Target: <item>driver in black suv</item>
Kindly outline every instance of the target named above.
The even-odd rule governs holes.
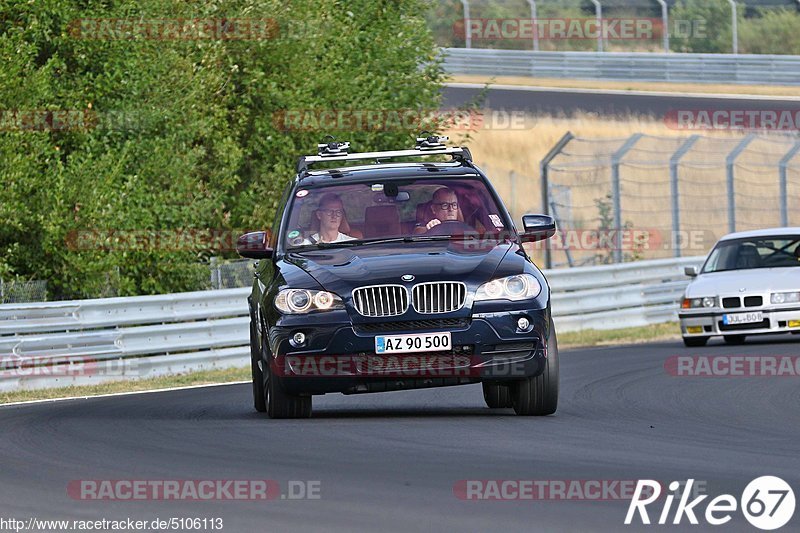
[[[430,205],[430,209],[433,217],[427,224],[418,226],[415,230],[415,233],[424,233],[435,227],[443,222],[463,220],[460,216],[460,211],[458,199],[455,192],[451,189],[447,187],[442,187],[434,192]]]

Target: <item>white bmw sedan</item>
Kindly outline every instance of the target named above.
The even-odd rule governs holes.
[[[800,227],[734,233],[723,237],[714,247],[700,271],[695,267],[686,267],[686,274],[695,278],[687,287],[679,314],[682,336],[686,346],[695,347],[704,346],[712,336],[722,336],[728,344],[742,344],[748,335],[779,333],[800,334]]]

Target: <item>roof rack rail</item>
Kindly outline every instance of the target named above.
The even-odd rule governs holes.
[[[346,147],[339,154],[333,153],[322,153],[322,144],[320,144],[320,154],[315,156],[300,156],[297,165],[297,173],[301,175],[309,171],[312,165],[323,162],[340,161],[373,160],[377,163],[381,159],[387,159],[411,157],[424,157],[436,155],[450,155],[455,160],[466,162],[472,162],[471,151],[466,147],[447,147],[439,142],[447,140],[447,137],[434,137],[435,141],[430,138],[421,138],[417,140],[417,148],[410,150],[387,151],[381,152],[348,153],[349,143],[335,143]],[[427,147],[421,147],[420,142],[428,142]]]

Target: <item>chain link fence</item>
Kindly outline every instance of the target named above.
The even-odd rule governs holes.
[[[793,136],[733,136],[729,138],[714,138],[697,135],[682,137],[662,137],[640,134],[618,139],[586,139],[567,134],[542,163],[542,202],[545,211],[556,218],[560,231],[555,243],[545,251],[547,266],[570,266],[706,254],[720,236],[733,232],[783,226],[800,226],[800,140]]]
[[[210,261],[210,290],[236,288],[251,287],[253,283],[255,261],[245,259],[243,260],[223,261],[213,256]]]
[[[0,304],[15,303],[25,303],[46,301],[47,297],[47,282],[43,280],[17,281],[4,281],[0,278]]]

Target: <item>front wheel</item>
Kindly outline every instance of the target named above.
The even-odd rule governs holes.
[[[511,395],[510,385],[496,384],[484,382],[482,384],[485,403],[490,408],[508,408],[513,406]]]
[[[709,337],[683,337],[683,342],[686,347],[703,347],[708,343]]]
[[[263,359],[268,362],[264,364],[264,370],[266,379],[265,388],[266,396],[265,400],[268,416],[273,419],[294,418],[310,418],[312,411],[312,397],[288,394],[284,389],[279,376],[274,375],[272,367],[272,356],[266,351],[266,347],[261,349],[265,351]]]
[[[545,368],[542,374],[513,384],[512,389],[512,405],[517,415],[533,416],[543,416],[555,413],[557,409],[559,382],[559,367],[557,337],[554,325],[551,319],[549,326],[549,333],[546,348],[546,359]]]
[[[254,406],[255,410],[259,412],[267,412],[265,388],[264,387],[264,375],[261,367],[260,350],[257,349],[258,341],[253,321],[251,319],[250,332],[251,365],[252,387]]]
[[[746,335],[726,335],[723,336],[725,344],[732,345],[740,345],[744,344],[746,339]]]

